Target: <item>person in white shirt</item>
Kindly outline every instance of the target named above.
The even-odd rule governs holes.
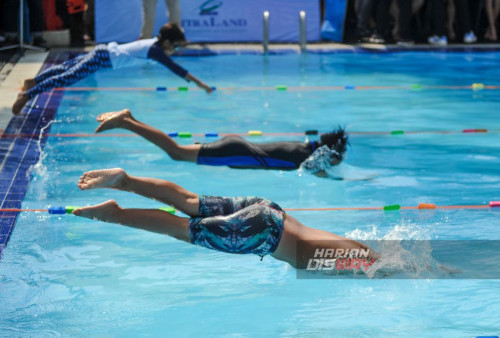
[[[16,115],[20,113],[25,104],[39,94],[55,88],[69,86],[89,75],[103,69],[118,69],[137,65],[152,60],[158,62],[186,81],[193,81],[208,93],[213,92],[212,88],[191,74],[185,69],[173,61],[169,55],[178,47],[183,45],[186,41],[183,33],[178,25],[169,23],[162,27],[158,37],[145,40],[140,40],[125,44],[119,44],[112,42],[106,45],[98,45],[91,52],[78,56],[63,63],[46,69],[33,79],[25,80],[23,89],[13,106],[12,111]]]

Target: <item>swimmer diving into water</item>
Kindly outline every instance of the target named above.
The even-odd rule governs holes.
[[[268,254],[277,259],[288,263],[297,269],[304,269],[316,250],[368,250],[370,254],[369,259],[378,259],[377,254],[361,243],[321,230],[307,227],[291,216],[285,213],[279,205],[267,199],[258,197],[222,197],[199,195],[169,181],[151,178],[129,176],[122,168],[89,171],[83,174],[78,183],[79,188],[83,190],[102,188],[109,188],[136,193],[175,207],[191,218],[181,217],[156,209],[131,209],[121,208],[113,199],[98,205],[80,208],[73,211],[75,215],[105,222],[114,223],[167,235],[183,241],[223,252],[241,254],[253,253],[263,257]]]
[[[337,165],[342,161],[348,142],[348,137],[344,130],[340,128],[330,133],[322,135],[320,141],[306,142],[289,141],[285,142],[261,143],[251,143],[240,137],[234,136],[225,137],[215,142],[201,144],[179,145],[171,137],[159,130],[135,119],[127,108],[121,111],[100,114],[96,119],[101,124],[96,128],[96,133],[116,128],[122,128],[134,132],[164,150],[173,160],[193,162],[199,164],[217,166],[228,166],[232,168],[247,169],[262,169],[293,170],[301,168],[321,177],[327,177],[325,169]]]
[[[192,81],[208,93],[212,93],[213,89],[173,61],[170,56],[175,50],[186,43],[184,34],[177,24],[169,23],[161,27],[158,37],[152,39],[140,40],[120,45],[115,42],[104,45],[98,45],[90,52],[71,59],[61,64],[46,69],[33,79],[26,79],[23,88],[12,108],[13,114],[19,114],[26,103],[38,95],[54,88],[68,86],[101,69],[120,69],[153,60],[161,64],[178,76],[189,82]]]

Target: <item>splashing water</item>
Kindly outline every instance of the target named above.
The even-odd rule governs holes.
[[[365,272],[368,278],[392,277],[397,276],[401,278],[422,278],[431,277],[435,278],[446,274],[446,272],[436,259],[432,256],[433,249],[430,241],[435,230],[433,226],[421,226],[404,221],[382,236],[378,229],[375,225],[368,231],[364,231],[357,229],[345,234],[348,238],[368,242],[367,244],[375,249],[380,254],[380,258]]]
[[[33,181],[37,181],[40,177],[40,185],[36,185],[39,187],[37,195],[38,199],[43,200],[47,198],[47,193],[45,187],[48,182],[49,178],[47,174],[47,168],[44,164],[44,160],[45,160],[47,156],[47,152],[43,151],[41,143],[42,142],[42,138],[45,132],[55,121],[55,120],[48,122],[41,130],[38,137],[37,144],[39,155],[38,161],[33,165],[26,171],[26,176],[28,179],[33,176]]]
[[[372,180],[382,174],[381,172],[362,168],[347,164],[343,162],[337,165],[333,166],[323,160],[317,161],[313,154],[305,161],[308,161],[309,167],[302,163],[298,171],[298,175],[301,176],[306,172],[314,173],[323,172],[325,177],[335,180],[354,181],[367,181]]]

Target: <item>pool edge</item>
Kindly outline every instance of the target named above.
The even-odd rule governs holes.
[[[43,149],[47,137],[33,137],[0,137],[0,193],[1,201],[0,208],[20,208],[23,201],[31,180],[30,173],[32,166],[38,162],[40,154],[39,149]],[[5,113],[9,115],[8,124],[0,125],[8,135],[32,135],[48,130],[63,96],[63,92],[50,92],[38,96],[31,104],[24,109],[24,113],[18,116],[13,116],[10,111],[11,104],[4,104],[2,111],[5,121]],[[41,69],[42,65],[47,65],[48,53],[29,53],[24,63],[18,63],[16,71],[12,71],[2,85],[2,94],[7,98],[7,102],[15,100],[15,94],[19,89],[19,82],[28,77],[32,77]],[[1,212],[0,217],[0,260],[14,230],[19,212]]]

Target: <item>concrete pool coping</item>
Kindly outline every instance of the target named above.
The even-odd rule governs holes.
[[[391,44],[384,45],[378,44],[362,43],[356,44],[326,43],[323,42],[319,43],[312,43],[307,45],[306,51],[310,53],[361,52],[395,52],[420,51],[500,51],[500,43],[496,44],[456,44],[445,46],[435,46],[424,44],[418,44],[408,47]],[[263,54],[263,48],[261,44],[190,44],[180,55],[189,55],[196,51],[213,51],[213,54],[223,54],[227,53],[242,54],[248,53]],[[296,44],[269,44],[269,54],[294,53],[301,53],[300,46]]]
[[[47,52],[35,52],[27,51],[23,57],[16,63],[6,78],[0,85],[0,130],[5,130],[12,116],[11,110],[12,106],[23,83],[24,79],[34,77],[40,69],[49,53]]]

